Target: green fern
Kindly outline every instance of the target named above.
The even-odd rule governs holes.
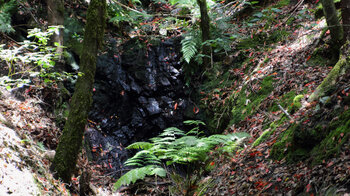
[[[124,185],[128,185],[132,183],[134,183],[138,180],[144,179],[146,175],[156,175],[161,177],[165,177],[166,175],[166,170],[156,165],[150,165],[139,168],[136,168],[131,170],[125,174],[120,178],[118,180],[114,185],[114,188],[117,189]]]
[[[116,189],[123,185],[127,185],[134,182],[139,179],[143,179],[147,175],[157,175],[163,177],[165,176],[165,169],[161,168],[162,161],[166,161],[166,165],[176,164],[203,163],[208,159],[207,153],[218,144],[228,145],[232,146],[243,138],[249,137],[249,134],[245,133],[234,133],[226,135],[214,135],[207,137],[199,137],[199,130],[198,125],[204,125],[204,123],[200,121],[186,121],[185,124],[196,125],[196,127],[191,130],[192,134],[185,134],[185,132],[177,128],[173,127],[167,128],[158,136],[150,139],[151,142],[137,142],[128,146],[127,149],[143,149],[130,158],[125,163],[126,166],[133,166],[138,168],[131,170],[119,179],[115,185]]]
[[[133,166],[142,167],[148,165],[159,165],[161,164],[161,160],[155,155],[151,152],[147,150],[143,150],[138,152],[134,155],[134,156],[128,159],[125,163],[126,166]]]
[[[16,2],[15,0],[11,0],[8,2],[3,1],[5,0],[0,0],[0,32],[7,33],[15,32],[11,25],[11,14],[16,7]]]
[[[192,35],[188,35],[190,36],[186,36],[181,42],[182,46],[181,51],[183,53],[183,57],[188,64],[190,61],[195,55],[198,51],[198,38]]]
[[[151,148],[152,146],[153,148],[153,144],[148,142],[136,142],[132,144],[125,148],[128,149],[141,149],[146,150]]]

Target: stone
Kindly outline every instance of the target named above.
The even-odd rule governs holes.
[[[162,111],[161,110],[159,107],[159,103],[153,98],[149,98],[148,101],[148,105],[147,103],[146,108],[150,115],[153,115],[158,114]]]

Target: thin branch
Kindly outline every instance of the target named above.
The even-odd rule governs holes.
[[[289,17],[284,20],[283,23],[285,23],[295,14],[298,9],[302,4],[304,1],[305,0],[300,0],[292,10],[292,12],[289,16]]]
[[[143,13],[135,9],[129,7],[121,3],[116,0],[112,0],[113,2],[125,8],[137,13],[144,15],[149,15],[147,13]]]
[[[286,110],[277,102],[276,103],[278,106],[286,115],[290,120],[294,120]]]

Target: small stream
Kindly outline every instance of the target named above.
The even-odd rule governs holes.
[[[111,51],[103,55],[98,58],[95,82],[95,90],[93,98],[94,102],[93,107],[89,115],[90,123],[90,127],[85,134],[85,143],[91,151],[88,155],[90,159],[103,167],[107,173],[119,175],[122,168],[122,163],[129,157],[128,152],[123,148],[134,142],[146,140],[157,135],[165,128],[175,126],[179,128],[183,128],[183,120],[192,119],[196,117],[193,111],[195,105],[189,98],[189,89],[185,89],[182,67],[180,63],[180,46],[181,37],[166,40],[150,40],[146,46],[145,41],[138,38],[132,39],[122,45],[122,47],[114,48],[115,41],[111,40]]]

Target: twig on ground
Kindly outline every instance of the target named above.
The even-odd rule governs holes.
[[[305,0],[299,0],[298,2],[292,10],[291,12],[292,12],[289,16],[289,17],[284,20],[283,23],[286,23],[293,15],[294,17],[294,15],[298,9],[302,4],[304,1]]]
[[[286,115],[290,120],[294,120],[286,110],[277,102],[276,103],[278,106]]]

